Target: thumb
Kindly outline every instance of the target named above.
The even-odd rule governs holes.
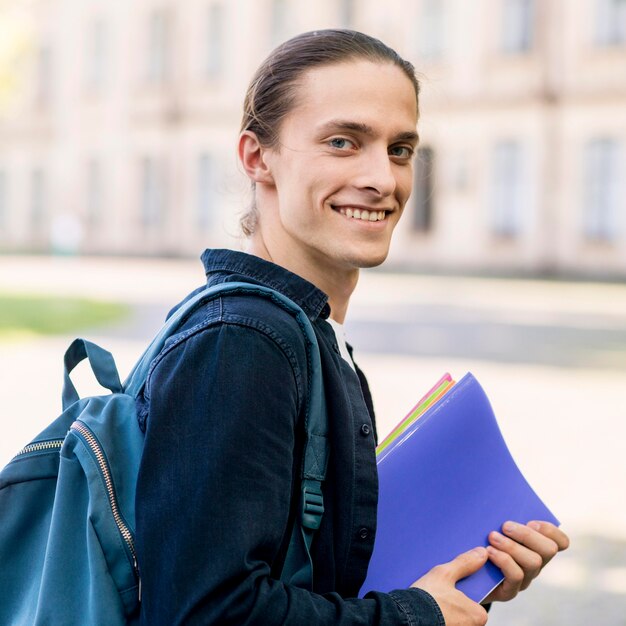
[[[477,571],[486,563],[488,556],[486,549],[482,547],[478,547],[461,554],[454,559],[443,566],[447,569],[449,574],[455,582],[472,574]]]

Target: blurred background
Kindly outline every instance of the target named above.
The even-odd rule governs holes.
[[[373,387],[381,435],[390,429],[445,370],[459,378],[471,369],[489,394],[507,442],[524,473],[571,534],[573,543],[526,593],[509,605],[494,607],[489,624],[512,626],[626,626],[626,609],[626,155],[626,0],[315,0],[137,0],[129,4],[116,0],[0,0],[0,466],[47,424],[60,409],[62,353],[74,336],[85,335],[112,350],[124,376],[173,304],[204,280],[198,257],[205,247],[240,247],[237,219],[249,202],[248,185],[236,161],[235,146],[244,91],[257,64],[277,44],[300,31],[347,26],[379,37],[415,64],[422,78],[420,137],[414,189],[384,269],[364,272],[345,328]],[[88,371],[78,368],[79,389],[91,393]]]

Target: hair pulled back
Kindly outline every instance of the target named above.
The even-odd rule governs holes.
[[[298,80],[309,69],[358,59],[393,63],[403,71],[414,87],[417,98],[419,94],[419,82],[416,76],[414,66],[381,41],[361,32],[343,29],[327,29],[304,33],[289,40],[277,47],[258,68],[252,79],[245,96],[240,132],[253,131],[263,147],[275,147],[278,143],[281,122],[296,104]],[[249,236],[254,232],[258,221],[258,213],[254,197],[251,206],[241,219],[241,227],[244,235]]]

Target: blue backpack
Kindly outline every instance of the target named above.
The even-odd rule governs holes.
[[[302,470],[299,520],[294,525],[281,580],[310,589],[312,585],[311,541],[323,514],[322,484],[327,465],[327,416],[322,384],[320,359],[315,334],[306,314],[292,301],[272,289],[245,283],[226,283],[205,289],[186,302],[165,324],[133,369],[125,383],[121,383],[112,355],[94,344],[79,338],[70,345],[64,357],[63,413],[13,458],[0,474],[0,626],[82,626],[138,624],[141,588],[134,543],[136,482],[145,438],[137,422],[135,401],[144,384],[153,360],[193,310],[214,298],[227,294],[250,294],[268,298],[291,313],[301,326],[307,347],[311,378],[305,423],[306,437]],[[87,357],[98,382],[112,394],[80,399],[69,375],[73,368]]]

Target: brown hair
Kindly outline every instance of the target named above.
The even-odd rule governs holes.
[[[393,63],[403,71],[414,87],[417,98],[419,94],[419,82],[416,76],[414,66],[378,39],[356,31],[339,29],[327,29],[301,34],[283,43],[272,52],[260,66],[253,77],[245,96],[241,132],[248,130],[255,133],[262,146],[273,147],[277,145],[281,122],[294,106],[297,94],[297,81],[308,69],[358,59]],[[247,237],[254,233],[258,220],[256,203],[253,197],[252,205],[240,220],[242,231]]]

